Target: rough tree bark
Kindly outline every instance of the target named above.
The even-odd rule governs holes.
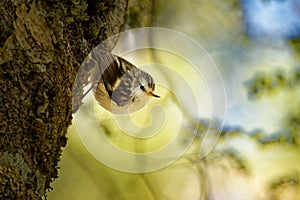
[[[93,47],[103,40],[119,32],[125,22],[128,0],[1,0],[0,5],[0,92],[0,199],[42,199],[50,188],[50,184],[57,176],[58,163],[62,150],[67,141],[66,135],[67,129],[71,122],[72,104],[72,90],[77,71],[85,57]]]

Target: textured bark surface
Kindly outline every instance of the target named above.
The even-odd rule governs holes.
[[[81,63],[92,48],[105,39],[120,31],[125,21],[128,0],[91,0],[87,1],[83,0],[47,0],[34,1],[30,0],[1,0],[0,5],[0,107],[0,199],[42,199],[50,188],[50,184],[57,176],[58,163],[62,150],[67,141],[66,133],[72,118],[72,89],[76,75]]]

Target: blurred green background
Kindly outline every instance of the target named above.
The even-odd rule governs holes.
[[[258,200],[283,199],[288,200],[299,199],[300,193],[299,179],[300,161],[300,110],[299,101],[300,97],[299,32],[300,16],[299,12],[300,4],[298,0],[256,0],[250,1],[222,0],[159,0],[153,1],[147,0],[137,1],[130,1],[128,24],[127,29],[135,28],[149,25],[168,28],[184,33],[202,45],[217,65],[223,80],[226,92],[226,117],[221,137],[212,152],[204,158],[199,158],[199,147],[203,139],[201,135],[207,128],[205,110],[199,120],[197,136],[188,150],[172,164],[162,169],[147,173],[126,173],[111,168],[98,161],[83,145],[74,124],[69,129],[67,146],[64,150],[60,163],[59,178],[52,184],[53,190],[48,193],[49,200],[64,199],[91,199],[112,200],[143,199],[147,200],[168,199],[176,200],[187,199]],[[162,132],[150,141],[134,140],[124,136],[114,125],[113,116],[100,108],[96,108],[98,121],[105,127],[107,137],[122,149],[134,152],[148,152],[160,147],[173,138],[177,133],[172,122],[177,120],[176,116],[178,111],[178,104],[171,98],[172,94],[163,87],[158,86],[157,91],[163,97],[160,103],[167,107],[166,124]],[[163,53],[155,56],[148,52],[143,52],[142,56],[128,59],[137,64],[142,63],[147,55],[154,61],[158,59],[173,67],[177,72],[194,81],[193,72],[187,71],[182,60]],[[159,101],[152,101],[149,106],[131,117],[134,122],[143,125],[149,123],[148,109]],[[183,139],[193,134],[186,129],[186,133],[180,133]],[[196,94],[205,96],[207,91],[203,88],[203,93]],[[87,104],[94,109],[95,103]]]

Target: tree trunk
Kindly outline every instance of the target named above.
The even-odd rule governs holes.
[[[67,129],[71,122],[72,116],[72,90],[77,71],[84,59],[91,49],[103,40],[119,32],[125,21],[128,0],[69,0],[39,0],[1,0],[0,5],[0,39],[1,46],[0,53],[0,95],[0,199],[42,199],[50,188],[50,184],[57,176],[58,163],[62,150],[67,141],[66,135]]]

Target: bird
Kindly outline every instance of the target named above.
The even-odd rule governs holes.
[[[123,58],[106,51],[101,51],[97,50],[91,52],[85,62],[87,64],[93,63],[94,64],[91,76],[92,87],[87,92],[87,93],[92,89],[96,100],[100,106],[114,114],[127,114],[135,112],[143,108],[149,101],[151,97],[160,98],[159,95],[154,94],[155,86],[154,80],[150,74],[137,67],[133,64]]]

